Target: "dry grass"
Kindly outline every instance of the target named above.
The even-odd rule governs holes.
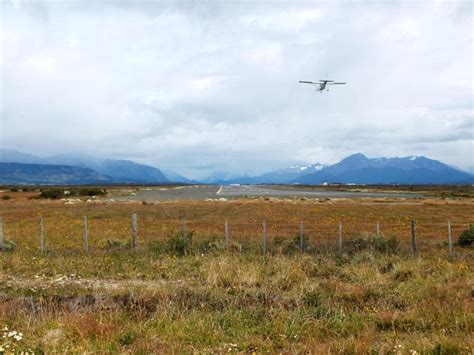
[[[369,353],[472,353],[474,349],[474,287],[472,250],[458,248],[454,260],[448,260],[444,243],[446,239],[445,222],[449,217],[455,224],[454,237],[473,220],[474,208],[470,201],[425,201],[418,204],[367,204],[345,201],[330,204],[304,201],[277,202],[265,201],[236,201],[225,203],[184,202],[153,205],[129,204],[80,204],[65,206],[59,202],[20,201],[14,199],[0,202],[0,210],[4,220],[6,238],[14,240],[18,247],[12,253],[0,252],[0,326],[23,333],[22,340],[9,342],[10,349],[50,352],[253,352]],[[222,242],[222,220],[229,219],[232,240],[242,243],[249,238],[258,246],[261,220],[267,221],[270,242],[279,236],[289,239],[298,234],[298,222],[304,219],[306,235],[323,251],[328,234],[334,240],[338,220],[344,221],[346,237],[359,235],[380,220],[383,233],[396,235],[403,242],[409,239],[409,220],[417,218],[421,243],[426,240],[426,247],[417,258],[407,253],[384,254],[366,250],[342,257],[330,252],[285,255],[278,252],[265,258],[256,252],[225,251],[219,248],[194,252],[180,258],[169,251],[151,249],[155,240],[161,241],[174,230],[179,231],[183,217],[188,220],[188,229],[196,231],[195,241],[215,236]],[[135,252],[127,250],[109,251],[99,248],[107,239],[130,240],[130,215],[138,212],[140,249]],[[89,215],[92,254],[86,255],[82,250],[82,215]],[[38,218],[45,216],[48,253],[40,255],[38,251]]]

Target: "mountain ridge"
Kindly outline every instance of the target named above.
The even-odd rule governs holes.
[[[30,154],[19,152],[14,150],[0,149],[0,162],[10,162],[32,164],[72,166],[91,169],[102,175],[111,177],[115,182],[126,183],[165,183],[167,184],[172,182],[163,174],[161,170],[155,167],[127,160],[109,159],[97,158],[93,156],[85,154],[63,154],[42,158]]]
[[[65,165],[38,164],[30,163],[0,162],[0,184],[41,185],[64,185],[109,184],[114,182],[112,178],[108,176],[100,174],[94,170],[87,168]]]
[[[452,167],[439,161],[427,158],[423,156],[413,156],[386,158],[382,157],[376,158],[368,158],[360,152],[349,156],[343,159],[338,163],[329,166],[316,173],[305,175],[293,181],[294,183],[309,184],[336,183],[375,184],[438,184],[471,183],[474,181],[474,176],[471,174]]]
[[[474,184],[474,175],[443,163],[423,156],[387,157],[368,158],[363,153],[355,153],[344,158],[336,164],[328,165],[317,163],[302,166],[296,165],[286,168],[271,171],[255,176],[245,175],[227,179],[218,177],[230,176],[229,173],[223,172],[216,173],[204,182],[215,184],[299,184],[317,185],[326,183],[359,184]],[[60,175],[66,181],[110,183],[166,184],[175,182],[187,184],[202,183],[198,181],[189,179],[173,171],[164,171],[152,166],[136,163],[129,160],[105,159],[83,154],[64,154],[41,158],[34,155],[6,149],[0,149],[0,162],[2,162],[0,176],[4,176],[4,181],[15,183],[14,174],[10,173],[4,169],[14,169],[20,182],[30,181],[34,183],[41,181],[61,183]],[[38,165],[37,167],[27,166],[22,168],[18,165],[4,165],[8,163]],[[90,170],[76,170],[72,168],[81,168]],[[47,171],[53,176],[44,176]],[[52,166],[62,167],[55,170]],[[28,179],[28,173],[33,175]]]

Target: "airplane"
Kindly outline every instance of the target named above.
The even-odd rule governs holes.
[[[308,84],[319,85],[319,88],[315,89],[317,90],[321,93],[322,92],[326,89],[327,90],[325,91],[329,91],[329,88],[325,89],[327,85],[338,85],[347,84],[344,82],[336,82],[332,80],[320,80],[319,82],[303,81],[299,81],[299,83],[304,83]]]

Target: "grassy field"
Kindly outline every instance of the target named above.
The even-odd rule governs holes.
[[[312,201],[239,200],[226,202],[173,202],[156,204],[76,202],[66,206],[63,201],[28,200],[31,193],[10,193],[10,200],[0,200],[0,213],[3,218],[5,239],[15,243],[14,251],[0,253],[0,334],[0,349],[13,351],[56,352],[237,352],[388,353],[403,354],[426,353],[473,353],[474,307],[473,249],[455,246],[452,260],[447,255],[447,220],[453,223],[453,241],[473,221],[474,205],[472,199],[424,200],[408,203],[404,201],[344,200],[319,203]],[[138,249],[132,252],[129,248],[132,212],[138,215]],[[416,220],[419,254],[415,256],[410,253],[410,220]],[[90,254],[83,250],[83,218],[88,215]],[[39,216],[44,218],[46,251],[39,253]],[[263,257],[260,252],[263,219],[267,224],[268,254]],[[305,252],[301,254],[297,248],[300,221],[304,221]],[[338,255],[338,221],[343,223],[344,246],[343,255]],[[229,248],[224,248],[224,220],[229,222]],[[193,243],[182,245],[182,221],[186,221],[186,237]],[[374,239],[376,221],[380,222],[382,238]],[[391,237],[397,243],[385,249]]]

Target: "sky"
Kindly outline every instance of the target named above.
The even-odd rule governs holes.
[[[332,164],[352,153],[361,152],[369,157],[423,155],[474,172],[473,47],[473,6],[471,1],[317,1],[99,1],[44,1],[0,0],[0,148],[14,149],[42,156],[66,153],[81,153],[110,158],[129,159],[176,171],[192,178],[202,179],[212,174],[256,174],[297,164],[319,163]],[[321,79],[344,81],[348,84],[331,87],[329,92],[319,93],[311,85],[299,84],[299,80],[317,81]]]

